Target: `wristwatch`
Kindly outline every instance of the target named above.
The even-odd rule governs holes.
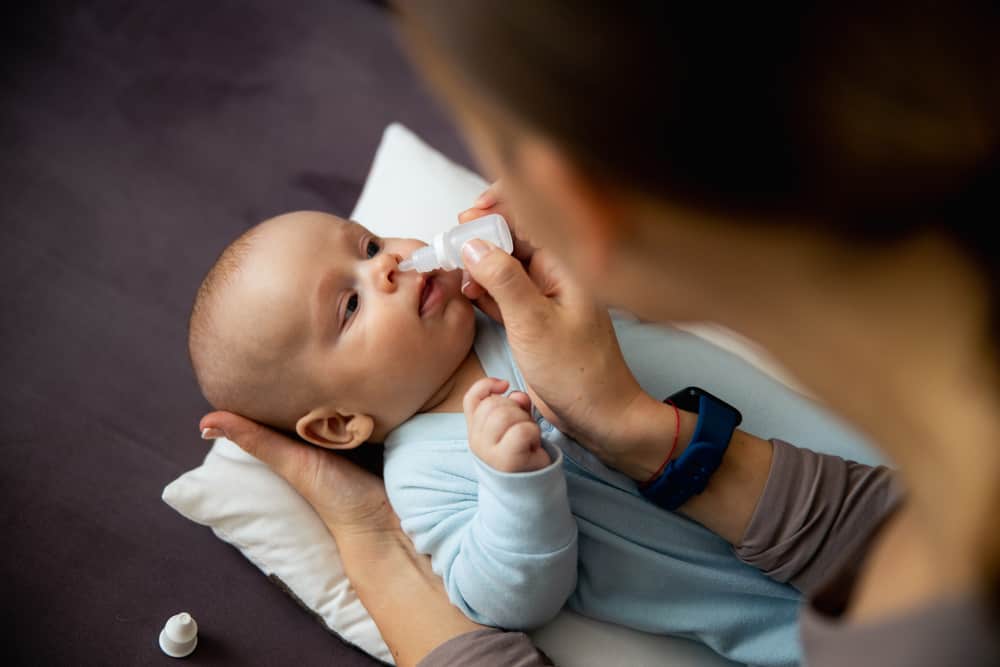
[[[701,388],[692,386],[682,390],[667,398],[664,402],[673,404],[679,409],[698,414],[698,420],[691,442],[681,455],[667,464],[660,476],[640,488],[641,494],[656,505],[669,510],[675,510],[693,496],[704,491],[711,476],[720,465],[735,430],[742,420],[742,416],[737,409]]]

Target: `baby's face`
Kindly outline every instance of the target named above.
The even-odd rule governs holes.
[[[342,413],[370,415],[374,420],[372,439],[380,440],[392,429],[422,409],[467,357],[474,337],[474,315],[471,303],[460,294],[461,271],[424,273],[398,271],[398,262],[425,244],[415,239],[379,238],[361,225],[322,213],[303,212],[284,215],[263,224],[240,279],[240,288],[224,308],[228,326],[243,326],[246,335],[257,337],[256,344],[270,348],[287,371],[288,382],[304,381],[315,389],[312,409],[334,409]]]

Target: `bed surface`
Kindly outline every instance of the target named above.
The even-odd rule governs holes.
[[[285,210],[314,207],[346,216],[356,201],[382,130],[391,121],[401,121],[454,159],[469,162],[452,128],[403,60],[384,9],[363,0],[216,3],[89,0],[42,3],[6,20],[0,107],[0,367],[5,415],[0,422],[0,523],[5,664],[175,665],[154,646],[157,634],[170,614],[190,610],[200,625],[199,648],[184,664],[373,665],[377,662],[336,639],[210,530],[186,521],[159,499],[163,485],[202,461],[207,449],[195,429],[205,409],[186,360],[186,319],[197,283],[226,243],[255,222]]]

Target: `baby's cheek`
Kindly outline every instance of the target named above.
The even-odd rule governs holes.
[[[448,305],[453,306],[454,312],[448,313],[445,319],[448,324],[450,332],[452,333],[457,341],[468,341],[470,345],[475,335],[475,308],[472,303],[463,297],[458,297],[454,302]]]

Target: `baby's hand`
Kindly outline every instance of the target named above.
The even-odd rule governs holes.
[[[464,395],[463,405],[468,427],[470,449],[484,462],[497,471],[511,473],[535,471],[551,464],[551,458],[541,445],[540,429],[530,415],[531,401],[524,392],[512,392],[507,398],[501,394],[510,386],[507,381],[494,378],[486,378],[476,382]]]

